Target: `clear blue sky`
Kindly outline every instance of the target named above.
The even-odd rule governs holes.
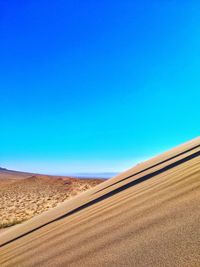
[[[0,160],[0,166],[16,169],[48,173],[110,172],[123,170],[137,163],[199,135],[200,131],[200,115],[199,111],[200,91],[200,1],[163,0],[141,1],[116,0],[98,1],[76,1],[52,0],[48,1],[31,0],[27,1],[0,1]]]

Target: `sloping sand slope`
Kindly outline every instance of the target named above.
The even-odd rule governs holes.
[[[0,235],[0,266],[121,266],[196,266],[200,266],[200,138],[192,141],[137,166],[118,176],[99,185],[57,208],[38,216],[23,224],[15,227],[9,231]]]

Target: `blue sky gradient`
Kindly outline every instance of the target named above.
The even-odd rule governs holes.
[[[0,1],[0,91],[1,95],[0,112],[0,166],[21,170],[57,174],[92,172],[110,172],[121,171],[137,163],[199,135],[200,125],[199,105],[200,93],[200,1],[127,1],[66,1],[62,0],[52,1]]]

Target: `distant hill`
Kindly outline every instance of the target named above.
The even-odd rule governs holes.
[[[0,171],[7,171],[7,169],[5,168],[0,167]]]

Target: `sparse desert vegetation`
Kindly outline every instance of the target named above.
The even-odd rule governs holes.
[[[24,177],[21,179],[13,179],[9,177],[9,179],[3,178],[4,176],[2,174],[0,181],[0,228],[4,228],[20,223],[29,219],[36,215],[55,207],[60,203],[79,194],[79,193],[88,190],[103,181],[100,179],[85,179],[53,177],[45,176],[41,176],[33,175],[29,177]]]

